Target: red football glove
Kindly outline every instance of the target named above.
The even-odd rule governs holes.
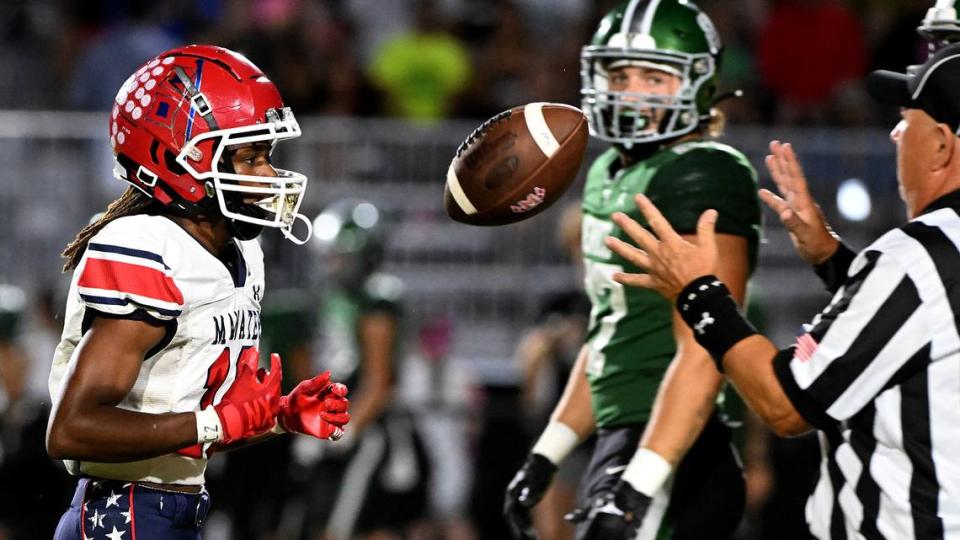
[[[263,433],[273,428],[281,394],[282,369],[279,355],[275,353],[271,354],[271,367],[268,373],[264,368],[257,369],[260,354],[255,347],[244,351],[239,360],[236,378],[219,403],[213,406],[220,420],[222,427],[222,438],[220,444],[225,445]]]
[[[313,378],[300,383],[287,395],[280,398],[277,420],[284,431],[304,433],[322,439],[338,440],[343,434],[342,427],[349,422],[350,416],[348,412],[349,400],[345,397],[348,390],[344,384],[330,382],[330,372],[325,372]]]

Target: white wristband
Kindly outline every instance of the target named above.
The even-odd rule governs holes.
[[[635,490],[648,496],[653,497],[673,471],[673,466],[657,453],[645,448],[639,448],[623,472],[621,478],[632,486]]]
[[[197,426],[197,440],[199,444],[212,443],[222,440],[223,431],[221,422],[213,406],[209,406],[205,409],[195,413]]]
[[[535,454],[539,454],[545,457],[552,463],[557,466],[580,442],[579,438],[574,430],[562,422],[556,421],[551,421],[546,427],[538,440],[534,446],[531,452]]]

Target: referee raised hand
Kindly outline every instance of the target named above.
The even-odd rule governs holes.
[[[770,153],[765,159],[765,164],[778,190],[779,196],[766,189],[759,190],[759,196],[778,216],[787,229],[799,256],[806,262],[813,264],[819,264],[825,261],[838,249],[839,238],[828,225],[820,208],[811,196],[804,173],[791,144],[773,140],[769,145]]]
[[[717,257],[712,210],[701,216],[695,243],[680,239],[651,202],[638,196],[637,203],[652,232],[620,213],[613,220],[637,245],[608,238],[606,246],[645,270],[643,274],[616,274],[615,279],[622,284],[653,289],[672,301],[696,338],[753,409],[782,436],[818,429],[824,461],[819,479],[805,509],[811,534],[819,538],[940,538],[960,536],[960,453],[960,345],[960,298],[956,279],[960,256],[960,44],[943,47],[913,74],[874,72],[868,80],[868,91],[880,102],[901,107],[901,119],[890,134],[897,150],[897,175],[909,222],[885,234],[856,255],[831,231],[807,189],[802,170],[790,145],[772,142],[766,164],[780,195],[762,189],[760,197],[781,217],[801,258],[811,264],[835,295],[792,346],[781,350],[755,331],[738,310],[725,285],[713,273]]]

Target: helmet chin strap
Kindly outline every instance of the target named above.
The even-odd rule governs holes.
[[[312,237],[312,225],[311,221],[301,214],[295,214],[294,222],[287,226],[282,227],[280,231],[285,238],[298,245],[303,245]],[[302,221],[306,226],[306,234],[302,237],[298,237],[293,234],[293,227],[298,220]]]
[[[735,89],[735,90],[728,92],[723,93],[718,95],[712,99],[711,104],[711,108],[721,103],[730,99],[738,99],[743,97],[744,93],[742,89]]]
[[[614,147],[618,150],[619,153],[633,162],[643,161],[675,141],[677,139],[670,139],[666,140],[659,140],[637,143],[633,143],[628,146],[623,143],[614,143]]]
[[[244,241],[256,239],[262,231],[262,226],[228,218],[226,221],[228,230],[233,238]]]
[[[260,235],[264,227],[261,225],[231,218],[225,218],[230,235],[240,240],[251,240]],[[259,208],[241,204],[238,208],[231,209],[232,211],[246,215],[250,214],[251,208],[262,212]],[[253,217],[261,217],[259,216],[250,216]]]

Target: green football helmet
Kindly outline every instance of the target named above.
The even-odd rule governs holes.
[[[0,342],[6,342],[14,339],[23,314],[26,308],[27,298],[23,290],[16,286],[11,284],[0,283]]]
[[[934,6],[928,10],[921,24],[917,29],[918,33],[928,42],[929,55],[931,56],[939,49],[950,44],[960,42],[960,23],[955,5],[955,0],[937,0]],[[918,70],[920,66],[909,66]]]
[[[694,131],[708,120],[716,91],[722,44],[712,21],[693,3],[686,0],[629,0],[607,14],[602,20],[590,44],[583,48],[581,55],[582,107],[588,119],[592,136],[628,149],[639,144],[673,139]],[[681,77],[681,85],[676,95],[668,98],[658,95],[610,91],[608,77],[611,69],[625,66],[655,68]],[[659,119],[655,130],[652,124],[654,118]]]
[[[382,261],[384,253],[384,231],[381,214],[377,207],[369,201],[349,198],[336,201],[327,206],[317,217],[313,223],[314,232],[313,243],[321,258],[326,276],[341,286],[350,289],[360,287],[373,272],[377,270]]]

